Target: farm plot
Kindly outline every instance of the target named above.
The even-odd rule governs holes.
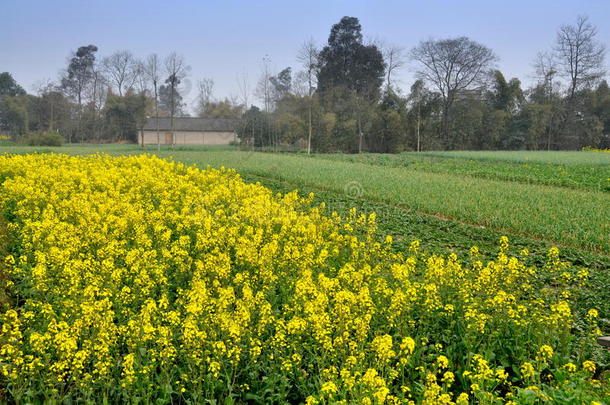
[[[610,193],[580,188],[575,189],[478,178],[464,175],[416,170],[405,168],[320,159],[313,157],[241,152],[207,152],[181,151],[177,152],[162,152],[161,156],[172,156],[180,161],[204,167],[208,164],[217,167],[224,166],[234,168],[239,172],[288,182],[297,187],[317,187],[324,190],[352,193],[353,197],[391,204],[416,210],[420,212],[470,224],[494,228],[505,232],[547,241],[559,245],[579,248],[608,255],[610,250]]]
[[[401,167],[411,170],[472,177],[530,184],[548,185],[610,192],[610,154],[590,152],[423,152],[421,153],[384,154],[368,154],[354,155],[336,154],[316,155],[318,158],[368,164],[389,167]]]
[[[380,403],[427,402],[436,403],[570,401],[606,401],[608,389],[600,351],[593,341],[598,332],[598,311],[591,307],[583,317],[575,318],[574,304],[589,274],[560,261],[557,249],[550,249],[543,265],[526,266],[528,251],[512,251],[506,238],[499,239],[494,261],[483,261],[480,250],[474,247],[466,256],[425,254],[415,239],[403,253],[394,251],[392,238],[379,237],[375,214],[363,215],[352,209],[346,217],[324,215],[325,209],[294,193],[276,194],[261,185],[247,184],[232,170],[201,170],[147,156],[121,157],[98,156],[28,155],[0,157],[1,197],[5,257],[2,272],[7,278],[0,339],[0,389],[6,401],[188,401],[198,403],[215,398],[233,402]]]

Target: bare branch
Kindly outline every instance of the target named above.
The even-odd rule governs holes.
[[[569,80],[569,97],[573,98],[576,92],[581,89],[591,87],[605,75],[604,63],[605,53],[605,49],[604,45],[596,40],[597,32],[596,27],[591,24],[586,16],[578,16],[575,25],[562,25],[558,31],[554,50],[559,66],[559,74]]]
[[[197,114],[200,116],[204,116],[210,104],[213,100],[213,93],[214,83],[213,79],[209,78],[205,78],[198,81],[198,92],[199,90],[198,99],[198,103]]]
[[[308,38],[302,45],[297,56],[297,60],[302,64],[307,78],[308,88],[308,95],[311,96],[317,84],[317,77],[319,65],[318,61],[319,51],[313,38]]]
[[[392,86],[392,74],[393,74],[404,66],[405,60],[405,51],[403,47],[395,45],[388,45],[383,47],[383,51],[384,59],[386,63],[386,88],[391,90]]]
[[[127,91],[132,88],[133,88],[136,77],[136,62],[131,52],[125,50],[115,52],[109,56],[102,59],[102,68],[109,82],[117,91],[120,96],[122,96],[124,90]]]
[[[239,95],[240,103],[244,106],[244,110],[247,110],[249,107],[249,100],[251,92],[250,85],[248,78],[247,72],[241,72],[243,73],[236,78],[239,90]]]
[[[478,88],[484,82],[487,71],[492,67],[497,58],[492,50],[466,37],[459,37],[454,39],[436,40],[431,39],[423,41],[409,52],[411,57],[419,66],[416,76],[420,79],[430,83],[440,91],[443,102],[443,112],[442,132],[447,143],[449,133],[448,128],[449,112],[457,96],[461,92]]]
[[[271,111],[272,103],[272,87],[269,79],[272,77],[270,66],[270,59],[268,55],[265,55],[263,58],[261,68],[261,74],[255,90],[255,95],[263,102],[265,111]]]

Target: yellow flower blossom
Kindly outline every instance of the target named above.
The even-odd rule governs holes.
[[[526,362],[521,365],[520,370],[522,374],[525,378],[532,378],[535,374],[535,370],[532,364],[528,362]]]
[[[441,356],[438,356],[436,362],[439,368],[442,369],[446,369],[449,365],[449,361],[447,357],[443,355],[439,355]]]
[[[594,362],[587,360],[582,363],[582,368],[586,371],[593,374],[596,370],[596,366]]]
[[[277,194],[257,183],[247,183],[234,170],[194,167],[146,155],[122,156],[0,155],[0,234],[1,238],[0,280],[10,299],[0,302],[0,396],[10,402],[74,401],[78,398],[107,398],[108,403],[126,401],[136,395],[142,403],[154,402],[162,389],[167,400],[196,403],[208,394],[242,403],[258,397],[285,403],[303,397],[306,403],[387,403],[464,404],[475,401],[494,403],[536,382],[537,366],[545,367],[564,382],[549,381],[547,393],[562,389],[562,382],[585,384],[594,392],[602,382],[582,382],[574,364],[562,366],[570,373],[555,373],[554,361],[571,356],[564,343],[573,341],[574,297],[588,277],[588,271],[574,269],[560,260],[559,250],[551,249],[543,266],[528,266],[520,256],[511,256],[508,238],[501,237],[497,257],[472,246],[471,257],[463,262],[457,254],[428,254],[417,239],[403,251],[377,232],[376,215],[351,209],[344,218],[296,191]],[[512,353],[522,355],[521,373],[508,378],[507,344]],[[586,316],[591,330],[597,327],[598,310],[591,309]],[[595,364],[587,359],[581,368],[595,374]],[[540,282],[551,278],[552,290]],[[461,386],[469,393],[454,392]]]
[[[548,345],[544,345],[539,348],[536,358],[537,361],[545,361],[545,362],[551,359],[552,358],[554,353],[552,347]]]
[[[326,381],[328,382],[323,383],[321,388],[321,392],[324,393],[333,394],[337,392],[337,387],[335,383],[331,381]]]

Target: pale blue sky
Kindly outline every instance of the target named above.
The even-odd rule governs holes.
[[[69,1],[0,0],[0,71],[9,71],[26,90],[31,91],[36,82],[46,78],[55,79],[65,64],[70,51],[91,43],[99,46],[99,57],[126,48],[139,57],[155,52],[163,56],[174,50],[183,55],[191,69],[189,78],[193,83],[204,77],[212,77],[216,82],[215,95],[221,97],[238,93],[236,77],[246,71],[253,88],[259,75],[262,57],[268,54],[275,70],[297,65],[295,57],[300,44],[310,36],[322,45],[327,39],[330,27],[346,15],[359,17],[365,38],[376,38],[410,49],[422,39],[466,35],[492,48],[500,58],[498,66],[508,77],[518,77],[525,83],[530,83],[531,63],[537,52],[551,47],[558,27],[563,23],[573,23],[577,14],[587,14],[599,30],[599,40],[610,46],[610,0],[570,1],[531,0],[527,1],[460,0],[408,1],[321,0],[293,1],[214,1],[206,0],[153,2],[141,0]],[[399,74],[402,88],[408,89],[412,81],[411,71],[407,66]],[[195,95],[193,90],[186,98],[190,101]]]

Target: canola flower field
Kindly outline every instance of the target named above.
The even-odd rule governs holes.
[[[97,155],[83,157],[51,154],[0,156],[1,247],[3,256],[0,278],[0,400],[8,402],[70,401],[74,402],[187,403],[423,403],[427,404],[508,403],[577,403],[602,404],[609,401],[608,354],[595,344],[601,308],[590,307],[578,312],[575,304],[590,281],[589,270],[563,262],[557,248],[551,248],[540,265],[530,264],[528,249],[511,250],[508,238],[499,238],[496,252],[482,252],[474,245],[465,256],[428,254],[414,238],[403,252],[395,250],[393,238],[380,235],[375,214],[350,210],[343,217],[297,192],[278,194],[259,184],[248,184],[234,170],[193,167],[147,155],[116,157]]]

